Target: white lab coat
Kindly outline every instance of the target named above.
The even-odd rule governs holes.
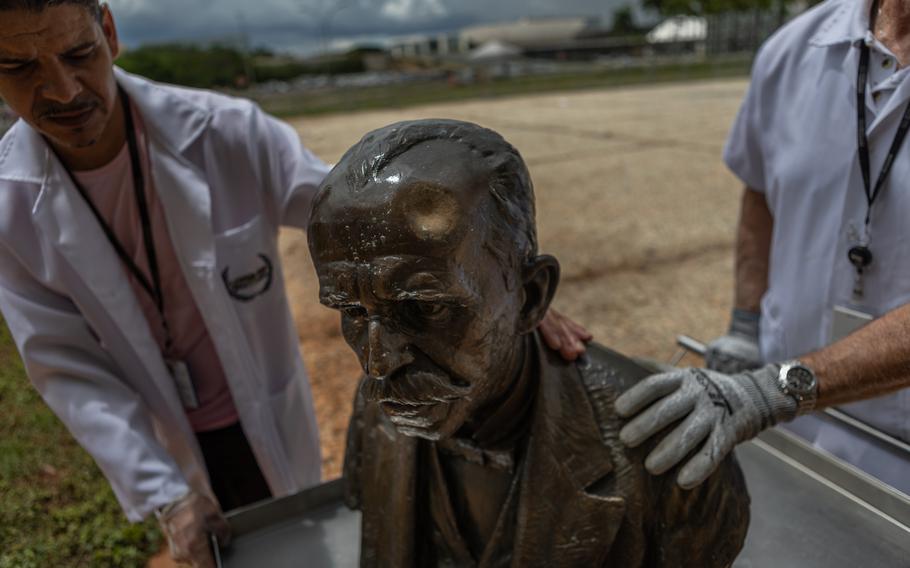
[[[313,402],[285,292],[277,245],[279,224],[305,226],[314,192],[329,168],[301,145],[295,130],[263,113],[254,104],[212,93],[156,84],[116,69],[116,77],[145,120],[153,179],[180,264],[219,355],[244,429],[261,469],[273,493],[280,497],[320,481],[320,454]],[[89,209],[40,135],[20,120],[0,142],[0,307],[25,363],[30,380],[81,445],[93,456],[112,486],[129,519],[137,521],[191,489],[212,495],[201,454],[170,376],[121,263]],[[227,268],[232,276],[253,273],[262,265],[261,255],[268,256],[274,267],[272,287],[250,301],[237,300],[228,293],[222,274]]]

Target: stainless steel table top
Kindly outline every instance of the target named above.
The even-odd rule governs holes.
[[[740,447],[736,452],[746,475],[752,500],[752,518],[745,548],[735,564],[735,568],[910,568],[910,500],[875,484],[848,469],[842,471],[834,460],[790,439],[784,434],[773,432]],[[225,568],[311,568],[356,566],[358,560],[360,515],[345,508],[341,502],[341,485],[336,481],[297,495],[251,507],[230,516],[235,535],[234,543],[223,551],[222,564]]]
[[[760,442],[742,445],[736,452],[745,473],[752,502],[751,522],[745,547],[735,563],[734,568],[823,568],[893,568],[910,567],[910,532],[907,528],[830,482],[775,452],[774,448]]]

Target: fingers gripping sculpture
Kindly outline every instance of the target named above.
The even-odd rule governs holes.
[[[349,505],[363,510],[362,566],[729,566],[740,549],[748,521],[748,499],[741,473],[732,458],[725,461],[705,484],[692,492],[679,489],[672,476],[657,479],[644,473],[645,447],[627,450],[617,438],[621,424],[612,407],[617,395],[649,373],[619,354],[593,344],[582,361],[570,363],[542,348],[536,330],[558,285],[559,265],[554,257],[537,253],[533,192],[529,174],[518,152],[496,133],[465,122],[431,120],[396,124],[370,133],[344,156],[324,183],[314,203],[309,228],[310,247],[319,278],[321,302],[341,312],[343,335],[360,359],[364,373],[350,424],[345,469]]]

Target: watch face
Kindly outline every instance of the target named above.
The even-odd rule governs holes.
[[[788,389],[798,393],[806,393],[810,392],[814,389],[816,380],[814,374],[808,368],[800,366],[793,366],[788,371],[786,376]]]

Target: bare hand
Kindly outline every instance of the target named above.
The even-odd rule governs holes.
[[[550,308],[539,325],[539,330],[547,346],[554,351],[558,351],[565,360],[574,361],[586,351],[585,343],[591,341],[593,336],[587,329],[552,308]]]
[[[191,493],[183,498],[165,507],[158,515],[158,520],[169,544],[170,554],[175,562],[195,568],[215,568],[215,563],[210,548],[209,533],[215,533],[220,543],[228,542],[230,535],[230,528],[219,508],[210,498],[196,493]]]

